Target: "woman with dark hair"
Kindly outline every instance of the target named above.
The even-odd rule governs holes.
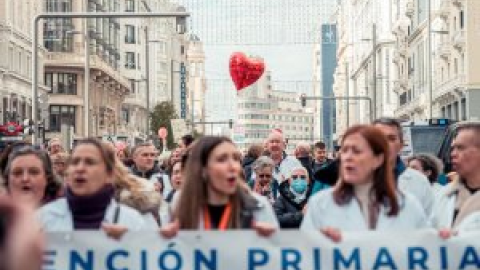
[[[128,229],[136,231],[146,228],[143,217],[135,210],[114,200],[115,192],[115,168],[117,160],[114,151],[104,143],[96,139],[86,139],[78,142],[73,150],[67,178],[66,197],[46,205],[40,209],[39,217],[43,228],[48,231],[96,230],[103,228],[111,237],[119,237]]]
[[[180,230],[211,230],[254,229],[261,235],[267,236],[273,233],[279,226],[272,208],[270,204],[264,197],[251,193],[240,176],[242,171],[239,151],[229,138],[207,136],[200,139],[193,145],[185,166],[184,184],[176,202],[174,199],[173,212],[174,222],[166,227],[162,228],[161,233],[166,237],[173,237]]]
[[[29,204],[35,207],[39,207],[57,198],[62,187],[61,182],[54,174],[51,161],[47,153],[40,150],[36,150],[32,146],[26,145],[17,149],[13,149],[9,155],[7,164],[3,173],[6,188],[11,198],[20,202]]]
[[[438,181],[441,174],[443,170],[443,166],[442,161],[434,156],[427,154],[416,154],[408,159],[408,167],[409,167],[420,172],[426,176],[431,184],[435,194],[437,194],[444,188]]]
[[[301,230],[320,230],[328,237],[337,242],[341,240],[341,231],[388,230],[408,230],[427,227],[427,218],[420,204],[412,195],[398,191],[395,186],[392,166],[388,161],[389,146],[385,137],[376,127],[361,125],[349,128],[343,137],[340,152],[340,179],[334,188],[319,192],[311,198],[307,206],[307,211],[301,226]]]

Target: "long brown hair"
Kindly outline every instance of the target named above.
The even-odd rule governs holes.
[[[209,158],[214,149],[223,143],[228,143],[233,144],[229,138],[221,137],[205,136],[198,140],[193,146],[189,152],[189,156],[185,164],[184,181],[178,203],[174,210],[174,217],[179,221],[180,229],[185,229],[189,230],[198,229],[200,216],[207,204],[207,193],[208,179],[206,173],[206,169]],[[228,224],[228,228],[232,229],[241,227],[240,213],[241,209],[243,193],[247,192],[245,187],[240,183],[243,181],[237,180],[237,190],[231,197],[230,201],[232,205],[232,213],[231,218]]]
[[[382,132],[373,126],[363,125],[357,125],[348,129],[343,137],[342,142],[343,142],[350,136],[357,134],[361,136],[366,140],[374,155],[377,156],[383,155],[385,157],[382,164],[374,171],[373,178],[373,185],[371,193],[378,204],[382,204],[388,206],[389,209],[388,216],[394,216],[398,214],[399,210],[399,205],[396,193],[396,188],[392,165],[388,162],[389,148],[388,143]],[[354,197],[353,189],[353,185],[345,182],[340,172],[340,180],[333,193],[334,199],[337,204],[342,205],[348,203]]]

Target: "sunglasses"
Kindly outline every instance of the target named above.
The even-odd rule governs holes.
[[[303,180],[306,180],[306,176],[304,175],[293,175],[290,177],[294,180],[299,179],[299,178]]]
[[[270,178],[273,176],[270,174],[259,174],[258,177],[261,178]]]

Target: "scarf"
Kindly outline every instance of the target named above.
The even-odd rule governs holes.
[[[106,185],[95,194],[84,196],[78,196],[73,193],[70,188],[67,188],[66,195],[67,202],[72,214],[73,224],[75,230],[90,229],[94,230],[99,229],[104,218],[106,210],[110,203],[114,195],[114,189],[112,185]]]

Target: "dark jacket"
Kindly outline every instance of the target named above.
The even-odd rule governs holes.
[[[143,172],[137,169],[137,168],[134,163],[130,168],[130,173],[131,173],[136,176],[139,177],[149,180],[153,176],[156,174],[164,174],[164,173],[156,163],[153,168],[150,170],[146,172]]]
[[[313,160],[310,156],[306,156],[308,157],[301,157],[297,158],[301,163],[303,167],[307,170],[309,177],[310,180],[313,180],[313,166],[312,166],[314,161]]]
[[[257,159],[249,156],[247,156],[243,159],[242,166],[244,171],[246,183],[247,181],[248,183],[251,178],[253,169],[253,164],[256,160]]]
[[[303,219],[303,215],[302,211],[307,203],[312,191],[312,186],[314,185],[309,185],[305,199],[298,203],[294,201],[294,194],[290,191],[290,187],[288,181],[284,181],[280,186],[279,191],[280,195],[275,202],[273,206],[275,212],[278,220],[282,229],[290,229],[299,228]]]
[[[335,159],[326,164],[322,167],[314,172],[314,177],[315,181],[319,181],[324,184],[331,186],[335,185],[338,179],[339,175],[339,160]]]
[[[339,176],[339,167],[340,163],[338,159],[335,159],[318,170],[314,174],[316,180],[328,185],[334,186],[338,180]],[[406,167],[402,160],[398,156],[394,171],[394,175],[396,183],[400,176],[406,169]]]

